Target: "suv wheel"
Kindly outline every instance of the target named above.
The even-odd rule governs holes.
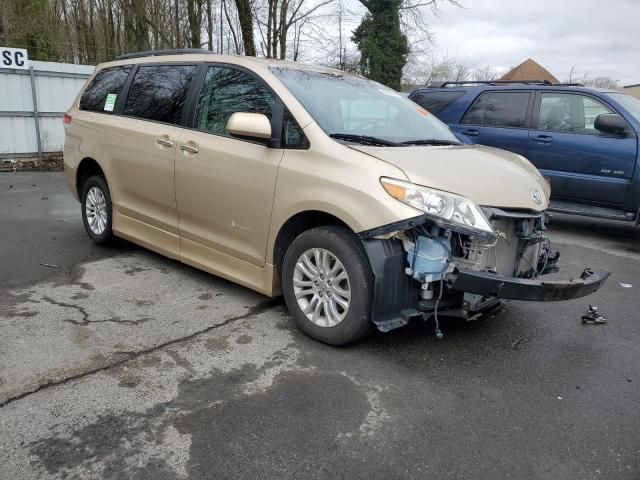
[[[85,229],[87,233],[96,244],[105,245],[112,243],[114,237],[112,230],[112,206],[110,194],[105,178],[99,175],[93,175],[84,184],[81,196],[81,200],[82,216]]]
[[[287,251],[284,259],[282,280],[284,297],[290,312],[300,329],[316,340],[333,345],[345,345],[356,341],[367,335],[371,331],[370,313],[373,294],[373,275],[367,258],[357,238],[347,229],[337,226],[328,226],[310,229],[297,237]]]

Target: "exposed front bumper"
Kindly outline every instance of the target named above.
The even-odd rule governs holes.
[[[464,269],[459,269],[451,289],[456,291],[506,299],[533,301],[556,301],[567,300],[582,297],[595,292],[603,285],[609,276],[609,272],[594,273],[588,269],[584,271],[580,279],[560,280],[535,280],[511,277],[485,272],[481,272]]]

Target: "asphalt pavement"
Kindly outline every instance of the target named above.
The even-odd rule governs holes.
[[[444,319],[442,341],[434,338],[432,323],[417,322],[388,334],[378,334],[345,349],[317,344],[296,330],[281,299],[271,299],[125,242],[113,248],[95,247],[83,231],[78,204],[68,191],[62,173],[0,173],[0,478],[14,480],[40,478],[174,479],[264,478],[613,479],[640,478],[640,234],[640,226],[556,215],[549,234],[561,253],[562,274],[575,277],[587,266],[613,272],[604,289],[587,298],[547,304],[509,302],[501,313],[473,322]],[[591,302],[610,320],[604,325],[581,325],[580,318]]]

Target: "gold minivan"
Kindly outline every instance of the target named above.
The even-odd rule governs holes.
[[[433,318],[439,335],[438,313],[471,318],[496,307],[503,298],[544,301],[575,298],[595,292],[609,276],[586,269],[576,280],[539,280],[541,275],[557,270],[558,253],[551,249],[545,226],[550,186],[524,157],[498,149],[461,144],[448,127],[425,110],[389,88],[362,77],[323,67],[246,57],[223,56],[192,50],[133,53],[100,65],[65,116],[66,134],[64,160],[67,183],[80,202],[85,229],[94,242],[106,245],[117,236],[272,297],[282,294],[297,325],[313,338],[336,346],[356,341],[375,327],[384,332],[407,324],[412,317]]]

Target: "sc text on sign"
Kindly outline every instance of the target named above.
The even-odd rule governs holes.
[[[28,62],[28,57],[26,49],[13,48],[5,47],[0,47],[0,68],[29,69]]]

